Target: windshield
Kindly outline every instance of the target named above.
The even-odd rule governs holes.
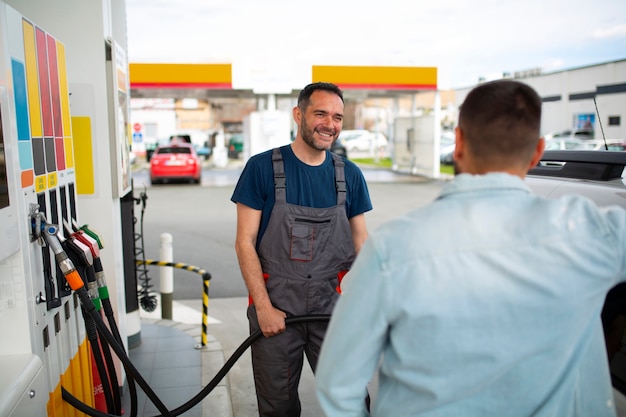
[[[188,147],[163,147],[159,149],[158,149],[156,153],[161,154],[191,154],[191,149]]]

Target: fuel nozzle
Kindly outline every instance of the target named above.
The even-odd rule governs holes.
[[[55,255],[55,259],[59,267],[63,273],[72,290],[76,291],[84,286],[83,281],[71,260],[63,249],[61,242],[62,237],[58,233],[59,229],[56,225],[50,224],[44,224],[43,229],[43,236]]]
[[[37,241],[41,246],[45,246],[46,242],[45,238],[42,234],[42,230],[45,224],[45,215],[39,211],[39,205],[37,204],[31,203],[29,209],[30,218],[31,222],[31,228],[30,233],[31,237],[31,241]]]

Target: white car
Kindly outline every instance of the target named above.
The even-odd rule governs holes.
[[[556,138],[546,139],[546,150],[599,150],[622,151],[626,150],[626,140],[622,139],[582,139],[578,137],[560,137]]]
[[[626,150],[626,139],[605,139],[607,140],[599,139],[584,140],[588,147],[587,149],[596,150],[622,151]]]
[[[544,139],[561,138],[566,137],[584,139],[594,139],[594,133],[593,129],[583,128],[582,129],[566,130],[558,132],[554,132],[546,134]]]
[[[453,156],[455,148],[455,139],[454,135],[449,133],[441,134],[440,141],[440,163],[446,165],[452,165],[454,161]]]
[[[387,138],[381,132],[372,132],[362,129],[357,130],[344,130],[340,133],[339,137],[349,153],[354,152],[363,152],[386,151],[388,144]]]
[[[546,143],[545,150],[590,150],[594,147],[590,140],[586,140],[572,137],[562,137],[556,138],[546,139]]]
[[[543,157],[538,166],[531,170],[526,178],[526,182],[536,194],[548,198],[557,198],[567,194],[577,194],[585,196],[593,200],[599,207],[617,205],[626,208],[626,152],[594,150],[586,151],[565,151],[545,151]],[[626,329],[621,329],[616,324],[624,317],[616,313],[612,328],[618,330],[609,332],[602,336],[614,343],[613,348],[615,352],[609,360],[616,409],[619,417],[626,416]],[[620,284],[612,290],[607,298],[618,305],[626,302],[619,293],[626,284]]]

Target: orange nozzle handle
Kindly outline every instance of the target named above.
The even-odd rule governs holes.
[[[65,277],[72,290],[76,291],[84,286],[84,283],[80,275],[77,270],[74,270],[65,275]]]

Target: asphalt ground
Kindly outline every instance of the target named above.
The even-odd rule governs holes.
[[[145,166],[139,166],[133,175],[134,195],[137,199],[143,192],[147,196],[144,207],[135,204],[136,232],[143,230],[143,255],[149,260],[159,260],[162,234],[172,235],[173,261],[208,271],[211,275],[211,298],[242,297],[246,292],[234,250],[234,243],[236,228],[236,207],[230,200],[234,187],[243,167],[243,160],[230,160],[228,166],[220,168],[211,166],[209,160],[206,165],[200,185],[182,183],[150,185],[148,172]],[[374,167],[362,166],[368,185],[374,209],[366,214],[367,227],[372,230],[391,218],[431,201],[435,198],[445,180],[433,180]],[[183,269],[174,269],[174,300],[198,299],[202,292],[202,275]],[[147,276],[155,291],[159,291],[159,266],[146,266]]]

